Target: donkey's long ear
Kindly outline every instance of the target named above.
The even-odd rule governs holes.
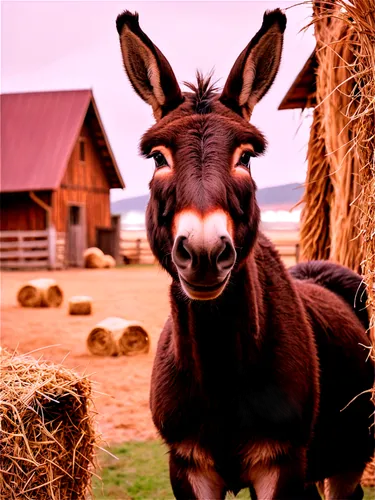
[[[261,28],[244,50],[240,54],[231,70],[220,98],[221,102],[248,120],[250,119],[255,104],[266,94],[273,82],[278,71],[280,63],[283,43],[283,35],[286,25],[286,15],[279,9],[271,11],[267,11],[264,15]]]
[[[141,29],[139,25],[137,13],[133,14],[127,10],[117,17],[116,24],[117,30],[120,36],[120,41],[124,65],[129,79],[134,89],[142,99],[152,106],[154,115],[157,121],[170,111],[178,106],[183,100],[182,94],[172,69],[166,58]]]

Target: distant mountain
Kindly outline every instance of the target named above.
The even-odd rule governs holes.
[[[258,203],[261,208],[268,206],[276,206],[292,208],[295,204],[299,202],[302,196],[303,192],[303,187],[298,183],[291,183],[288,184],[265,188],[259,189],[257,192],[257,197]]]
[[[111,203],[111,213],[115,215],[125,213],[130,211],[134,211],[145,212],[149,199],[149,194],[136,197],[124,199],[119,200]]]
[[[290,209],[301,199],[303,192],[301,185],[297,183],[291,183],[283,185],[259,189],[257,192],[257,199],[261,208],[268,207],[278,208],[277,207]],[[111,210],[112,214],[122,214],[131,211],[145,212],[149,198],[149,194],[141,196],[119,200],[111,203]]]

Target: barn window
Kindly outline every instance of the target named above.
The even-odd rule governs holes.
[[[84,162],[85,160],[85,142],[82,138],[79,142],[79,158],[81,162]]]

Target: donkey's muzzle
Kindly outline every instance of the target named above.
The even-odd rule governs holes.
[[[192,298],[199,300],[210,300],[217,297],[223,290],[236,259],[236,253],[231,238],[226,235],[218,236],[215,242],[208,248],[188,237],[180,235],[176,237],[172,252],[172,259],[177,268],[180,278],[181,283],[186,293]]]

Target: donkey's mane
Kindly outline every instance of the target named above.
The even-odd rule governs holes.
[[[213,83],[211,82],[213,74],[212,72],[204,78],[203,74],[199,71],[197,71],[196,76],[197,82],[196,84],[187,82],[183,82],[193,93],[192,97],[193,99],[193,107],[196,113],[201,114],[206,114],[212,111],[211,107],[212,101],[218,90],[216,86],[217,81]]]

